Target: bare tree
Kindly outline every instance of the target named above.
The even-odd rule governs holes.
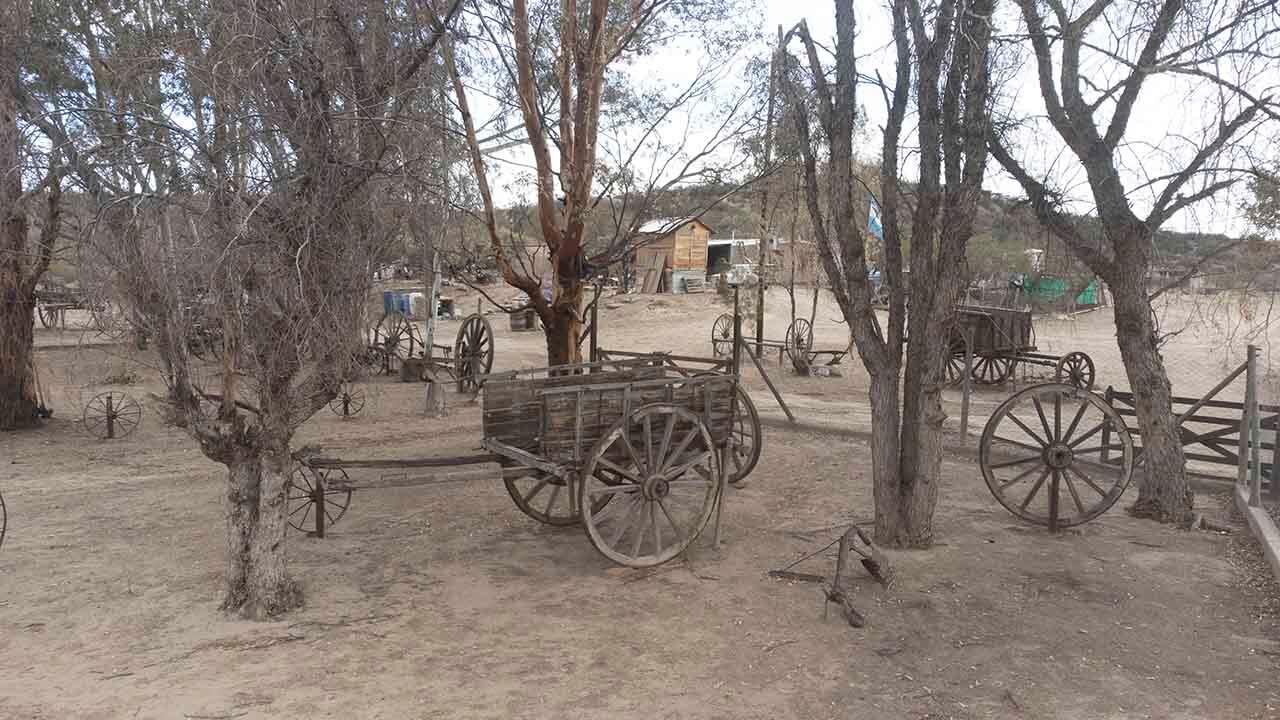
[[[1163,0],[1155,4],[1114,0],[1098,0],[1075,12],[1058,0],[1018,0],[1048,122],[1069,149],[1069,156],[1084,172],[1103,234],[1085,234],[1069,212],[1061,178],[1039,176],[1013,154],[1010,133],[991,132],[991,154],[1020,185],[1043,224],[1062,240],[1112,291],[1119,349],[1135,398],[1144,459],[1134,514],[1174,523],[1187,517],[1193,504],[1178,427],[1171,406],[1172,388],[1160,350],[1161,337],[1146,283],[1155,257],[1154,234],[1178,213],[1221,194],[1244,177],[1250,139],[1264,123],[1280,119],[1273,74],[1280,38],[1274,2],[1245,0],[1213,5],[1193,5],[1181,0]],[[1213,116],[1200,130],[1169,135],[1154,154],[1145,138],[1137,151],[1127,145],[1143,91],[1159,76],[1176,84]],[[1141,166],[1141,179],[1126,175],[1125,167]]]
[[[486,156],[452,42],[446,45],[445,53],[482,203],[482,215],[499,271],[506,283],[525,292],[543,322],[550,365],[580,362],[579,342],[584,286],[593,268],[620,260],[635,248],[641,226],[656,196],[691,179],[707,179],[708,169],[746,123],[735,107],[722,112],[718,126],[699,136],[686,130],[676,141],[663,137],[663,130],[680,112],[712,92],[720,76],[719,65],[705,68],[673,98],[645,98],[649,105],[614,119],[626,128],[602,144],[606,85],[611,64],[666,37],[694,32],[701,26],[713,28],[720,18],[730,26],[732,4],[691,0],[644,0],[623,5],[600,0],[534,3],[517,0],[510,5],[481,5],[474,21],[497,58],[495,72],[514,88],[523,134],[534,163],[536,226],[551,265],[550,299],[543,297],[543,279],[523,269],[502,239],[485,161]],[[600,243],[587,235],[591,213],[603,204],[614,223],[614,238]]]
[[[88,54],[96,93],[88,97],[56,93],[27,97],[29,117],[48,131],[109,219],[126,233],[96,233],[92,246],[116,278],[116,295],[129,305],[139,331],[153,337],[170,390],[167,400],[172,420],[190,432],[208,458],[227,466],[225,608],[253,618],[272,616],[298,605],[301,595],[287,568],[285,549],[286,510],[294,431],[333,396],[359,350],[361,313],[371,285],[371,272],[403,225],[404,178],[425,163],[410,109],[416,96],[430,91],[417,80],[421,69],[432,63],[442,31],[456,16],[461,0],[442,7],[334,2],[322,8],[293,0],[212,0],[167,13],[147,2],[118,14],[87,6],[79,44]],[[217,360],[206,364],[190,352],[198,340]],[[152,94],[157,87],[182,89],[178,96]],[[115,152],[110,165],[96,162],[96,153]],[[85,137],[66,131],[72,126],[91,131]]]
[[[891,87],[883,87],[890,114],[884,132],[880,184],[886,279],[890,289],[888,328],[882,327],[874,311],[855,189],[853,141],[857,117],[853,0],[836,0],[835,79],[830,78],[804,21],[786,36],[800,39],[818,100],[822,134],[827,150],[829,217],[823,211],[814,137],[793,84],[791,97],[805,163],[807,205],[822,261],[833,292],[871,378],[872,450],[877,541],[888,546],[923,547],[933,543],[932,519],[940,481],[943,412],[940,401],[948,334],[964,284],[964,247],[971,236],[987,157],[985,141],[989,121],[991,0],[964,3],[948,0],[927,7],[916,0],[894,0],[891,8],[897,74]],[[917,117],[919,165],[913,208],[907,208],[899,149],[905,119],[913,102]],[[907,316],[903,272],[903,236],[908,214],[910,221],[911,314]],[[905,375],[900,375],[906,346]]]

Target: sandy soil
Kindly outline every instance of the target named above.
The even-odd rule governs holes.
[[[0,435],[0,488],[9,507],[9,533],[0,552],[0,718],[1280,718],[1276,589],[1240,526],[1232,536],[1184,532],[1129,518],[1118,508],[1088,526],[1054,537],[1018,522],[992,500],[960,439],[945,465],[934,550],[894,554],[899,580],[890,591],[860,578],[854,597],[870,626],[857,631],[824,610],[818,587],[768,579],[765,573],[825,546],[841,523],[868,520],[872,513],[866,445],[848,437],[769,427],[761,463],[746,488],[729,492],[720,548],[701,541],[688,558],[649,572],[620,569],[595,552],[581,530],[541,527],[513,508],[491,467],[396,477],[376,471],[352,471],[359,484],[436,479],[441,485],[357,491],[351,509],[326,540],[291,536],[291,568],[306,590],[307,606],[274,623],[248,623],[218,613],[223,473],[150,410],[136,434],[114,443],[89,439],[74,420],[84,399],[109,386],[142,399],[162,389],[145,356],[80,342],[80,333],[39,330],[43,379],[56,416],[39,431]],[[305,425],[297,440],[348,457],[465,453],[479,441],[479,410],[452,394],[448,420],[421,417],[422,387],[379,380],[368,384],[372,402],[352,421],[324,412]],[[601,333],[605,346],[707,354],[711,322],[724,307],[707,296],[606,300]],[[773,377],[802,413],[840,417],[864,405],[865,375],[853,361],[842,378],[801,378],[780,370]],[[1079,348],[1096,355],[1102,383],[1123,384],[1109,317],[1098,314],[1037,323],[1042,349]],[[1171,366],[1180,385],[1209,387],[1232,360],[1217,329],[1204,322],[1170,341]],[[538,365],[544,355],[539,333],[512,334],[495,315],[499,368]],[[845,332],[826,303],[817,322],[818,345],[843,347]],[[781,337],[788,313],[779,295],[767,323]],[[822,552],[795,569],[828,573],[833,559]],[[1233,523],[1216,498],[1202,496],[1201,505],[1224,523]],[[770,401],[754,370],[747,381],[762,410]],[[991,406],[1010,390],[982,392],[974,405]],[[104,385],[128,371],[140,375],[130,386]],[[440,328],[451,339],[457,322]]]

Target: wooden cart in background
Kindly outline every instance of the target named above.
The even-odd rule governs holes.
[[[1019,363],[1055,367],[1055,381],[1087,390],[1094,386],[1095,368],[1092,359],[1083,351],[1073,351],[1061,356],[1038,352],[1031,310],[969,305],[957,307],[957,321],[952,329],[949,341],[951,351],[945,371],[948,383],[959,384],[965,373],[967,346],[972,343],[971,380],[980,385],[999,385],[1011,377]]]

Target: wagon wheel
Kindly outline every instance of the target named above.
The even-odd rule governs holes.
[[[785,339],[785,343],[788,355],[797,373],[804,375],[808,374],[810,362],[809,352],[813,344],[813,333],[811,324],[807,319],[797,318],[788,327]]]
[[[1095,380],[1095,366],[1089,355],[1081,351],[1073,351],[1059,359],[1055,372],[1055,382],[1068,384],[1083,390],[1091,390]]]
[[[117,439],[126,437],[134,431],[140,422],[141,416],[141,406],[126,393],[108,391],[91,398],[84,408],[82,416],[83,428],[99,439]]]
[[[949,386],[955,386],[960,384],[963,379],[965,371],[965,358],[968,345],[967,340],[961,332],[952,332],[949,338],[949,351],[944,369],[945,382]]]
[[[114,306],[106,302],[99,302],[90,304],[89,309],[93,328],[100,334],[113,341],[119,342],[123,339],[128,329],[127,324],[124,319]]]
[[[520,466],[504,467],[504,484],[515,505],[525,514],[544,524],[561,527],[579,525],[582,516],[578,508],[579,492],[576,473],[568,472],[564,478],[537,469]],[[610,495],[596,498],[594,510],[598,513],[611,499]],[[618,484],[602,468],[599,479],[606,484]]]
[[[1134,456],[1132,440],[1121,416],[1097,395],[1066,384],[1049,383],[1029,387],[1011,396],[998,408],[987,423],[981,438],[979,461],[985,482],[997,500],[1017,517],[1055,529],[1085,523],[1103,513],[1121,497],[1131,479]],[[1110,460],[1103,459],[1114,451]]]
[[[579,485],[579,500],[585,528],[593,545],[605,556],[630,568],[659,565],[679,555],[695,540],[711,518],[725,486],[725,476],[709,429],[695,413],[675,405],[653,402],[618,420],[593,448],[586,465],[584,482]],[[617,498],[601,511],[585,501],[607,496]],[[610,482],[600,479],[600,468],[607,471]]]
[[[401,360],[414,356],[416,348],[422,344],[416,326],[406,318],[404,314],[398,311],[392,311],[384,314],[375,327],[373,333],[373,345],[381,349],[384,371],[389,374],[395,370],[393,363],[398,364]]]
[[[732,354],[732,349],[734,334],[734,322],[732,314],[724,313],[717,317],[713,324],[713,328],[711,336],[713,356],[718,357],[726,357]]]
[[[298,531],[306,533],[314,532],[316,505],[314,498],[317,479],[323,484],[325,526],[330,527],[343,517],[350,504],[352,491],[349,487],[349,477],[343,468],[319,468],[299,463],[292,474],[287,492],[287,508],[289,525]]]
[[[737,408],[735,412],[731,429],[731,443],[726,464],[727,482],[737,485],[745,480],[757,464],[761,454],[763,440],[761,423],[756,407],[741,384],[737,384],[736,389]]]
[[[58,325],[59,313],[58,309],[43,305],[37,305],[37,314],[42,326],[46,329],[54,328]]]
[[[1013,373],[1015,362],[1013,358],[1002,356],[979,356],[975,355],[972,368],[972,378],[974,382],[983,385],[999,385],[1006,381]]]
[[[481,376],[486,375],[490,372],[494,358],[493,330],[487,320],[479,314],[473,314],[465,319],[457,335],[454,348],[454,366],[458,392],[473,394],[479,391],[482,381]]]
[[[343,382],[339,392],[328,404],[330,410],[344,419],[352,417],[360,413],[365,404],[366,397],[364,390],[348,382]]]

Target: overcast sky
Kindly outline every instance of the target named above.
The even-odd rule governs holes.
[[[1140,213],[1161,186],[1145,190],[1135,189],[1147,179],[1168,171],[1192,151],[1187,138],[1199,139],[1207,122],[1212,126],[1214,104],[1201,101],[1206,88],[1158,77],[1147,82],[1131,120],[1126,151],[1122,159],[1125,183]],[[1093,202],[1078,164],[1065,150],[1057,134],[1045,125],[1040,132],[1021,132],[1014,151],[1035,174],[1049,172],[1073,200],[1073,212],[1091,213]],[[861,2],[854,5],[859,25],[857,48],[861,73],[879,72],[888,79],[894,75],[888,9],[878,2]],[[787,30],[804,18],[816,40],[832,47],[834,35],[834,9],[831,0],[762,0],[764,10],[760,29],[768,38],[774,38],[778,24]],[[1168,229],[1238,234],[1248,230],[1239,208],[1246,195],[1243,184],[1224,198],[1202,204],[1165,224]],[[702,54],[697,42],[690,41],[651,55],[628,70],[631,77],[643,83],[676,85],[693,77]],[[1043,116],[1043,105],[1031,62],[1022,62],[1021,69],[1004,82],[1002,105],[1020,116]],[[879,157],[879,130],[886,113],[879,91],[860,87],[859,103],[867,112],[873,132],[861,151],[868,160]],[[992,162],[985,188],[1002,194],[1021,196],[1016,184]],[[505,154],[494,169],[509,183],[527,160],[520,151]],[[513,187],[496,189],[500,203],[533,198],[520,190],[524,183],[513,183]],[[1276,159],[1277,149],[1263,137],[1251,138],[1249,145],[1257,153]],[[997,23],[1006,32],[1020,31],[1016,18],[1007,14]],[[693,118],[694,124],[710,122],[705,112]],[[754,48],[755,53],[767,54],[768,47]],[[792,51],[801,50],[797,41]]]

